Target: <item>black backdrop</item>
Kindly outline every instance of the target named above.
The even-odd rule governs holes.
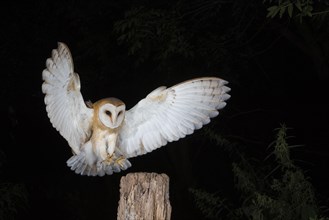
[[[75,64],[75,69],[80,75],[84,99],[94,101],[107,96],[119,97],[130,108],[156,87],[164,85],[170,86],[190,78],[211,75],[226,78],[230,83],[232,97],[227,106],[211,124],[205,127],[212,129],[232,141],[241,141],[243,146],[240,150],[260,159],[268,154],[265,148],[275,137],[274,129],[284,123],[293,129],[290,134],[296,137],[291,142],[305,146],[293,152],[292,156],[302,161],[297,164],[306,171],[320,199],[325,202],[329,194],[327,176],[329,154],[328,149],[328,77],[317,77],[316,69],[309,56],[284,37],[278,37],[277,31],[270,28],[262,30],[256,41],[268,42],[261,54],[229,63],[230,70],[223,71],[215,65],[209,67],[203,59],[195,58],[191,60],[174,56],[168,65],[160,66],[159,61],[150,60],[136,66],[137,56],[128,56],[127,46],[118,44],[117,35],[113,33],[113,22],[124,18],[124,12],[137,5],[160,8],[170,8],[174,2],[158,1],[160,3],[127,1],[99,1],[95,3],[83,3],[76,1],[60,1],[52,2],[36,1],[19,3],[11,2],[4,5],[1,15],[1,91],[2,113],[5,117],[3,125],[3,132],[1,176],[3,182],[22,183],[27,189],[28,205],[18,209],[17,219],[93,219],[99,218],[115,219],[119,196],[119,183],[121,176],[129,172],[153,172],[166,173],[170,178],[170,198],[173,208],[172,219],[200,219],[204,218],[193,202],[193,198],[188,191],[189,187],[202,188],[210,192],[223,191],[229,198],[233,191],[233,179],[231,171],[231,159],[227,151],[213,143],[202,131],[198,131],[193,135],[143,156],[131,159],[132,167],[124,172],[100,178],[85,177],[74,174],[66,165],[66,161],[72,153],[66,142],[51,125],[46,113],[41,90],[41,73],[52,49],[56,47],[58,41],[65,42],[71,50]],[[265,20],[266,8],[259,7],[260,21]],[[229,24],[234,14],[221,18]]]

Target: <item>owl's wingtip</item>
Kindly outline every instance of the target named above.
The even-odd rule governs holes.
[[[68,48],[68,46],[63,42],[59,41],[57,42],[58,48]]]

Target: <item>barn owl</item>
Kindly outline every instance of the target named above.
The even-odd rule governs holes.
[[[119,172],[128,168],[131,164],[128,159],[150,152],[173,141],[183,138],[210,122],[210,118],[215,117],[219,114],[218,110],[225,108],[226,100],[230,98],[229,92],[230,88],[225,85],[229,82],[219,78],[213,77],[196,78],[178,84],[168,88],[161,86],[150,93],[132,108],[127,111],[124,102],[116,98],[105,98],[93,103],[85,102],[80,91],[80,79],[78,74],[74,72],[73,61],[70,51],[64,43],[58,43],[58,48],[52,50],[51,57],[46,60],[46,68],[42,73],[42,90],[45,95],[44,99],[48,116],[53,126],[67,141],[74,155],[68,159],[67,164],[77,174],[92,176],[99,176],[110,175],[114,172]]]

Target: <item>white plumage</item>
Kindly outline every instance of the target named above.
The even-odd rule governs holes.
[[[218,115],[218,110],[224,108],[227,100],[231,97],[228,93],[231,89],[226,86],[227,81],[214,77],[208,77],[198,78],[186,81],[169,88],[163,86],[154,90],[131,109],[126,111],[124,103],[116,98],[109,98],[98,101],[88,107],[85,103],[80,91],[80,82],[78,74],[74,72],[72,57],[69,50],[65,44],[58,42],[58,48],[52,51],[52,57],[46,60],[46,69],[42,72],[43,79],[42,90],[45,95],[46,110],[52,124],[68,142],[74,154],[67,162],[68,166],[78,174],[96,176],[101,176],[127,169],[132,164],[126,159],[144,154],[191,134],[196,130],[209,123],[210,119]]]

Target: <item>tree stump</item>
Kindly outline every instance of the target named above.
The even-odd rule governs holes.
[[[117,216],[118,216],[118,220],[143,220],[141,219],[150,220],[170,220],[171,212],[171,207],[169,199],[169,178],[166,174],[148,173],[131,173],[121,178],[120,185],[120,198]]]

